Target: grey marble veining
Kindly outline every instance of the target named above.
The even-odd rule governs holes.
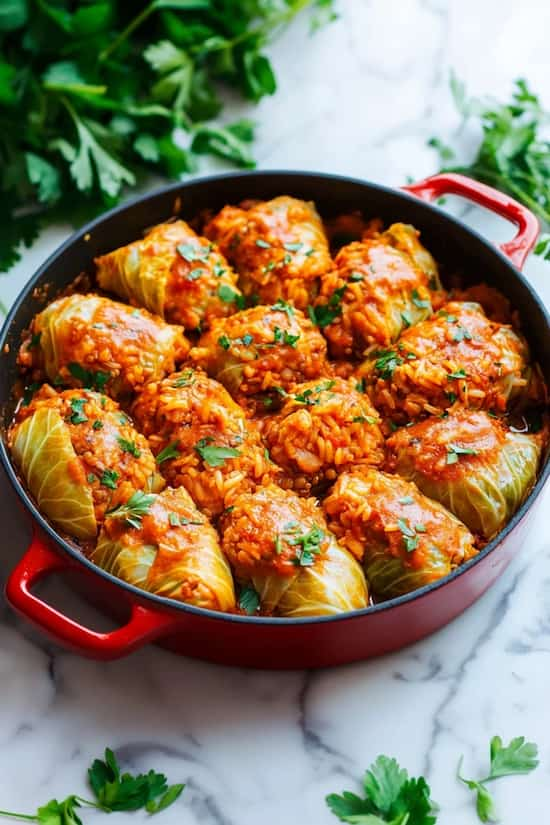
[[[494,787],[504,825],[547,821],[550,763],[550,729],[548,725],[548,689],[550,666],[550,493],[545,494],[526,545],[496,585],[461,618],[423,642],[382,659],[326,671],[269,673],[223,668],[178,657],[151,646],[117,663],[88,662],[57,648],[0,603],[0,807],[28,811],[51,797],[85,790],[85,768],[109,744],[129,769],[163,769],[171,780],[188,783],[181,801],[162,816],[164,822],[209,825],[268,825],[336,822],[323,804],[325,793],[355,787],[365,767],[381,752],[396,756],[413,774],[424,773],[441,807],[441,825],[476,823],[472,797],[453,777],[458,757],[464,753],[466,774],[476,776],[486,763],[489,737],[497,732],[506,739],[521,733],[540,744],[541,766],[533,775],[503,781]],[[459,122],[447,91],[450,65],[475,93],[509,94],[512,78],[525,75],[550,106],[550,60],[547,37],[550,9],[546,0],[452,0],[341,0],[342,20],[306,41],[305,26],[295,25],[272,49],[279,77],[279,93],[258,106],[259,134],[256,150],[260,168],[299,168],[339,172],[394,185],[434,172],[436,159],[425,143],[432,134],[458,134]],[[28,527],[7,484],[2,480],[0,506],[3,546],[0,578],[3,582],[28,540]],[[67,227],[51,227],[0,286],[0,295],[8,304],[41,261],[67,235]],[[55,580],[45,585],[45,596],[93,626],[102,626],[98,614]],[[466,220],[493,239],[511,237],[511,227],[478,211],[468,210]],[[550,265],[531,259],[525,273],[550,304]],[[465,154],[476,138],[475,126],[467,126],[458,137]],[[232,102],[230,116],[250,114],[244,105]],[[86,823],[101,815],[85,813]],[[205,162],[204,173],[218,165]]]

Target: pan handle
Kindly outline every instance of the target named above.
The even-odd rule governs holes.
[[[516,224],[518,228],[516,235],[511,241],[499,245],[500,249],[518,269],[522,269],[526,259],[536,242],[540,229],[539,221],[535,215],[523,205],[509,196],[487,185],[462,175],[451,173],[441,173],[412,184],[401,187],[406,191],[429,203],[446,194],[453,194],[466,198]]]
[[[133,603],[128,623],[110,632],[98,632],[84,626],[63,614],[33,593],[32,588],[38,581],[73,565],[47,545],[35,529],[30,545],[9,578],[6,587],[6,596],[12,607],[58,643],[82,655],[98,659],[109,660],[122,657],[149,642],[169,632],[178,623],[178,619],[153,608]]]

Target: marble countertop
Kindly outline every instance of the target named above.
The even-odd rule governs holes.
[[[530,776],[502,780],[494,789],[503,824],[546,821],[550,767],[550,729],[547,724],[550,653],[550,545],[547,514],[550,491],[545,496],[529,540],[497,584],[461,618],[432,637],[401,652],[377,660],[326,671],[271,673],[224,668],[176,657],[152,646],[113,664],[85,661],[54,646],[0,603],[0,808],[30,811],[52,797],[84,792],[85,767],[109,744],[128,768],[165,770],[171,780],[188,783],[180,802],[161,816],[165,825],[268,825],[336,822],[324,805],[326,793],[356,788],[362,772],[380,752],[395,756],[413,775],[424,774],[441,808],[440,825],[477,823],[472,796],[454,780],[457,758],[464,753],[469,774],[478,775],[486,765],[489,737],[523,735],[539,744],[542,765]],[[309,40],[301,23],[292,28],[271,48],[279,79],[278,95],[261,103],[256,114],[261,124],[256,152],[260,168],[297,168],[338,172],[394,185],[434,172],[437,160],[425,141],[433,134],[450,135],[460,126],[447,89],[451,65],[473,92],[508,96],[513,78],[524,75],[550,105],[550,56],[547,39],[550,8],[545,0],[349,0],[341,0],[342,19]],[[3,581],[28,542],[29,529],[6,482],[1,479],[0,519],[3,537]],[[69,232],[68,227],[52,227],[0,283],[0,297],[8,305],[37,266]],[[46,597],[98,628],[104,620],[54,580],[46,585]],[[484,213],[467,209],[463,217],[491,238],[509,238],[512,228]],[[550,265],[531,259],[525,270],[550,305]],[[461,136],[465,153],[476,132],[466,130]],[[250,113],[242,104],[232,104],[233,114]],[[86,812],[85,823],[97,819]]]

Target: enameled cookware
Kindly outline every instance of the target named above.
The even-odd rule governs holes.
[[[52,638],[80,654],[107,660],[123,656],[153,640],[178,653],[227,664],[280,669],[335,665],[390,652],[421,638],[455,618],[485,592],[521,548],[533,509],[550,471],[548,462],[529,496],[502,533],[475,558],[439,582],[402,597],[349,614],[297,620],[226,615],[164,599],[124,583],[90,563],[43,518],[18,477],[3,439],[0,443],[0,459],[33,525],[33,540],[7,581],[6,595],[10,605]],[[249,198],[267,199],[284,193],[315,202],[323,217],[358,210],[386,221],[411,223],[422,231],[422,240],[447,271],[458,271],[475,282],[485,281],[501,289],[517,309],[532,349],[550,384],[550,320],[545,308],[520,271],[538,236],[538,220],[523,206],[491,188],[458,175],[441,174],[398,190],[344,177],[298,172],[252,172],[217,176],[174,184],[110,211],[76,233],[47,260],[23,289],[7,318],[0,335],[0,398],[4,432],[14,408],[12,389],[17,376],[16,355],[22,333],[36,312],[81,272],[91,269],[93,258],[135,239],[144,229],[178,214],[187,219],[207,208],[214,209]],[[56,574],[68,575],[73,587],[118,620],[120,626],[111,632],[99,633],[72,620],[32,591],[40,579]],[[513,239],[497,248],[457,220],[429,203],[449,193],[471,200],[516,224],[517,232]]]

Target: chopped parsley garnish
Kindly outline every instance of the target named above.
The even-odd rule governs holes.
[[[348,280],[353,283],[360,282],[364,280],[364,276],[361,273],[353,271],[349,276]]]
[[[448,381],[449,380],[467,378],[467,374],[463,368],[462,368],[454,372],[450,373],[447,374]]]
[[[352,418],[352,423],[367,423],[372,425],[377,423],[377,418],[371,416],[359,415]]]
[[[283,343],[292,347],[292,348],[296,348],[297,343],[300,338],[300,334],[299,333],[295,335],[290,334],[287,330],[283,330]]]
[[[400,504],[405,505],[410,505],[414,503],[414,499],[410,496],[406,496],[398,500]]]
[[[366,385],[365,380],[366,379],[362,378],[355,384],[355,387],[356,391],[364,393],[366,389]]]
[[[248,615],[253,615],[258,612],[260,605],[260,600],[259,595],[251,585],[246,585],[241,591],[239,596],[238,607]]]
[[[457,462],[460,455],[472,455],[474,456],[478,454],[478,451],[474,449],[462,447],[462,446],[450,443],[447,447],[447,451],[446,464],[453,464]]]
[[[89,421],[83,410],[84,404],[86,403],[86,399],[82,398],[72,398],[70,402],[70,406],[72,411],[68,418],[69,422],[76,425]]]
[[[404,326],[404,328],[409,328],[412,324],[412,319],[409,312],[405,311],[401,313],[401,318],[403,322]]]
[[[165,461],[171,459],[178,458],[180,454],[178,447],[179,443],[179,439],[171,442],[157,455],[156,460],[157,465],[159,465]]]
[[[37,348],[40,342],[41,338],[41,332],[38,332],[33,334],[28,345],[28,349],[33,349]]]
[[[299,242],[287,242],[289,243],[284,243],[283,245],[286,250],[290,252],[296,252],[300,250],[303,246],[303,243]]]
[[[109,469],[105,469],[102,473],[100,480],[100,484],[110,489],[116,490],[117,485],[116,483],[119,477],[119,473],[117,471]]]
[[[309,388],[300,393],[291,396],[295,402],[310,406],[317,405],[321,402],[319,397],[322,392],[331,390],[337,381],[333,380],[328,380],[313,388]],[[275,388],[282,395],[286,396],[286,392],[280,388]]]
[[[218,343],[223,349],[227,351],[230,347],[231,343],[230,339],[225,335],[223,335],[218,338]]]
[[[218,288],[217,294],[220,299],[227,303],[234,303],[240,311],[245,308],[245,300],[244,296],[238,293],[226,284],[221,284]]]
[[[453,341],[457,342],[461,342],[464,340],[472,340],[472,336],[468,329],[467,329],[461,325],[459,325],[453,333]]]
[[[329,325],[338,317],[342,314],[342,308],[341,304],[347,285],[344,285],[334,291],[327,304],[318,305],[314,307],[310,305],[308,307],[308,314],[312,322],[321,328]]]
[[[311,248],[305,252],[305,256],[308,257],[309,257],[314,254],[315,254],[316,251],[315,248]]]
[[[76,362],[71,362],[67,367],[71,375],[78,380],[82,382],[84,388],[94,389],[101,393],[111,376],[110,372],[100,371],[93,372],[86,369]]]
[[[403,518],[398,518],[397,523],[400,531],[401,531],[405,548],[408,553],[413,552],[418,546],[419,538],[417,534],[426,532],[425,525],[419,524],[412,526]]]
[[[94,430],[99,430],[103,428],[103,422],[102,422],[98,419],[97,419],[93,422],[92,426]]]
[[[210,436],[199,440],[195,445],[195,450],[207,465],[213,467],[218,467],[223,466],[226,460],[241,456],[241,451],[231,447],[212,445],[213,440]]]
[[[193,525],[199,526],[205,523],[202,521],[198,521],[189,519],[174,512],[169,512],[168,517],[169,522],[171,526],[175,527]]]
[[[443,317],[447,320],[448,323],[456,323],[458,320],[457,316],[448,313],[444,310],[441,310],[438,312],[438,316]]]
[[[445,394],[450,403],[450,404],[454,404],[456,402],[457,398],[458,397],[456,393],[452,392],[446,392]]]
[[[156,498],[155,494],[148,494],[141,491],[136,491],[125,504],[119,506],[110,511],[107,511],[106,515],[112,518],[119,518],[124,520],[127,525],[136,529],[140,529],[142,524],[142,517],[148,514],[150,508]]]
[[[89,473],[87,476],[87,480],[90,484],[95,482],[97,479],[96,475],[92,473]]]
[[[375,368],[382,378],[387,380],[392,378],[393,373],[397,366],[403,364],[403,360],[394,350],[389,350],[385,351],[379,351],[374,354],[378,357],[375,363]]]
[[[286,301],[279,299],[271,306],[272,310],[285,312],[290,322],[294,316],[294,307]]]
[[[321,544],[326,537],[324,531],[316,525],[306,532],[300,534],[298,524],[290,523],[285,526],[283,538],[289,546],[296,547],[296,554],[292,561],[295,566],[311,566],[314,562],[314,557],[321,552]]]
[[[260,238],[257,238],[255,242],[256,246],[257,246],[261,248],[271,248],[271,244],[264,240]]]
[[[198,280],[205,271],[204,269],[199,267],[200,268],[195,268],[191,270],[185,275],[185,279],[189,281],[193,281]]]
[[[194,383],[194,375],[193,370],[189,369],[183,372],[172,384],[172,388],[180,388],[189,386]]]
[[[134,458],[139,458],[142,454],[133,441],[130,441],[121,437],[117,437],[117,441],[122,451],[131,454]]]
[[[421,299],[417,289],[413,289],[411,295],[411,299],[413,303],[417,308],[424,309],[431,309],[431,303],[429,299]]]
[[[213,272],[214,276],[219,277],[221,277],[226,271],[226,269],[218,263],[215,263],[213,267]]]
[[[212,246],[204,247],[197,247],[196,245],[189,243],[184,244],[177,245],[177,251],[181,257],[190,263],[197,261],[206,261],[208,258],[212,249]]]

